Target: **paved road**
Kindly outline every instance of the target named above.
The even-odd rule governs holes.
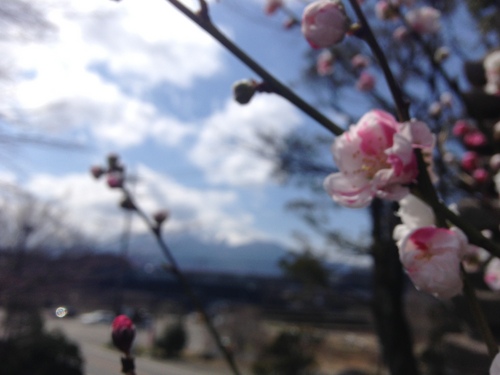
[[[120,356],[118,352],[107,347],[106,345],[110,340],[110,326],[106,324],[102,324],[90,325],[81,323],[78,319],[67,319],[47,318],[46,323],[48,329],[60,329],[66,334],[68,338],[78,343],[85,360],[85,375],[120,375]],[[228,375],[232,373],[224,367],[214,369],[212,365],[208,366],[201,364],[191,364],[183,362],[172,362],[158,361],[143,357],[138,357],[136,360],[137,375]],[[147,332],[139,330],[136,341],[139,345],[148,343],[149,338]]]

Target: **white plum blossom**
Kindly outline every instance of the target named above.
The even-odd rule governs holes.
[[[486,267],[484,274],[484,280],[487,285],[493,290],[498,291],[500,290],[500,259],[496,258],[492,258]]]
[[[498,353],[493,360],[489,371],[489,375],[500,375],[500,353]]]
[[[407,12],[405,17],[406,21],[414,32],[421,34],[434,34],[438,32],[440,28],[440,21],[441,15],[440,11],[432,7],[428,6],[423,6],[423,7],[411,10]]]
[[[451,298],[461,293],[463,285],[460,273],[460,266],[461,260],[465,253],[468,245],[465,235],[459,230],[455,228],[451,229],[442,228],[438,228],[434,226],[427,226],[416,229],[404,238],[399,247],[399,253],[402,264],[408,275],[417,289],[427,292],[439,298],[446,299]]]
[[[343,5],[340,0],[317,0],[308,5],[304,10],[302,21],[302,33],[306,39],[313,48],[325,48],[330,47],[342,41],[350,27],[350,22]]]
[[[434,142],[434,137],[425,123],[416,121],[404,123],[398,123],[392,115],[381,110],[372,110],[364,115],[358,122],[340,136],[336,138],[331,148],[334,160],[340,172],[329,175],[324,182],[324,187],[333,200],[346,207],[366,207],[375,196],[391,200],[399,200],[409,193],[408,185],[414,181],[418,173],[416,158],[413,151],[414,147],[431,148]]]
[[[487,83],[486,84],[485,91],[490,94],[495,95],[500,94],[500,50],[496,50],[488,54],[483,61],[483,65],[485,70]]]

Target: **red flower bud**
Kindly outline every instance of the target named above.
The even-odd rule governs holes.
[[[107,183],[110,188],[121,188],[123,185],[123,177],[122,173],[116,172],[110,172],[112,173],[108,173],[107,179]]]
[[[464,153],[462,159],[461,163],[461,167],[465,170],[470,172],[477,168],[478,158],[477,152],[469,151]]]
[[[135,327],[132,321],[125,315],[119,315],[113,320],[112,325],[112,335],[111,333],[113,343],[119,350],[126,354],[129,354],[133,341],[135,337]]]

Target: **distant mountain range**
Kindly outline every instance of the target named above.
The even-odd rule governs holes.
[[[259,241],[237,246],[232,246],[224,242],[214,242],[206,241],[191,235],[167,235],[166,240],[174,256],[183,270],[190,271],[236,273],[242,275],[278,275],[282,273],[278,263],[288,252],[286,248],[276,243]],[[166,259],[163,255],[153,236],[146,234],[142,234],[131,237],[128,252],[128,256],[136,266],[151,270],[167,263]]]

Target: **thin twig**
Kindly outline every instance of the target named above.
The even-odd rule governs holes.
[[[305,101],[277,79],[238,47],[215,27],[206,17],[201,17],[177,0],[166,0],[172,5],[193,21],[207,32],[230,52],[258,75],[272,88],[273,92],[280,95],[315,120],[322,126],[337,136],[343,134],[343,129]]]
[[[392,96],[396,106],[398,117],[401,122],[405,122],[410,120],[409,111],[409,104],[405,99],[402,91],[399,85],[396,81],[389,66],[387,59],[372,31],[364,14],[357,0],[349,0],[361,24],[360,36],[367,42],[380,65],[384,74]]]
[[[211,319],[200,300],[180,268],[170,249],[162,236],[160,226],[154,224],[148,216],[137,204],[134,200],[130,192],[124,187],[121,188],[126,198],[132,203],[133,209],[143,220],[156,239],[158,244],[169,263],[170,269],[175,275],[183,287],[187,295],[195,307],[202,316],[209,331],[214,339],[217,346],[223,355],[229,366],[235,375],[239,375],[241,374],[232,354],[223,343],[221,338]]]
[[[488,350],[489,356],[493,359],[498,352],[498,346],[489,326],[483,311],[480,305],[474,289],[470,283],[469,278],[462,265],[461,268],[461,272],[463,283],[463,292],[466,298],[471,312],[477,324],[479,330],[484,340]]]

